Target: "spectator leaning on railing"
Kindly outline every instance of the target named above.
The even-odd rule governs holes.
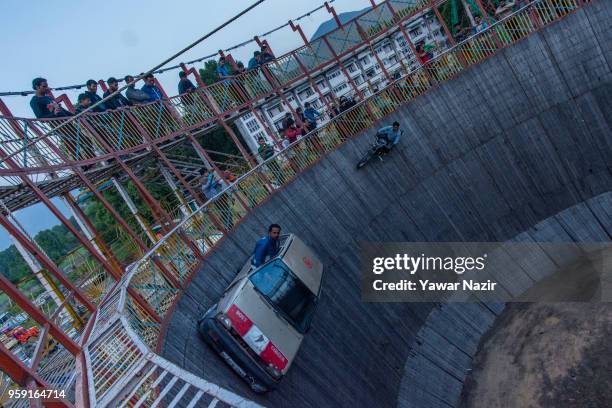
[[[259,51],[255,51],[252,58],[249,60],[248,64],[248,68],[249,70],[256,69],[261,63],[261,54]]]
[[[71,116],[73,115],[71,113],[61,107],[49,94],[50,92],[46,78],[37,77],[32,81],[32,85],[35,95],[31,98],[30,105],[36,118],[53,118]]]
[[[96,81],[90,78],[86,83],[87,91],[84,92],[90,99],[91,104],[95,104],[103,99],[97,94],[97,89],[98,85]],[[103,102],[92,109],[91,111],[96,112],[104,112],[107,108]]]
[[[141,90],[135,88],[135,83],[132,83],[134,81],[134,77],[128,74],[125,78],[126,83],[131,83],[133,84],[129,85],[126,91],[126,96],[130,103],[135,105],[147,103],[152,101],[148,94]]]
[[[267,144],[263,137],[259,137],[258,140],[259,147],[258,150],[258,154],[263,161],[270,159],[267,163],[267,167],[272,174],[280,185],[282,185],[284,181],[283,173],[279,164],[276,158],[272,158],[275,153],[274,149],[271,145]]]
[[[415,47],[416,51],[416,55],[419,61],[422,65],[424,65],[431,60],[432,56],[432,54],[426,51],[425,50],[425,46],[424,42],[420,42]]]
[[[317,125],[317,118],[321,116],[320,112],[311,106],[310,102],[306,102],[304,106],[305,106],[305,109],[303,115],[306,121],[306,126],[308,127],[307,131],[313,130],[316,129]]]
[[[209,200],[213,198],[221,191],[223,186],[212,170],[204,168],[200,171],[201,177],[202,187],[201,187],[203,195]]]
[[[457,44],[465,40],[469,35],[469,34],[468,30],[464,29],[459,22],[454,27],[454,38]]]
[[[473,34],[476,34],[483,31],[488,27],[488,23],[479,16],[475,16],[475,26],[473,29]]]
[[[127,106],[132,105],[132,103],[124,96],[120,92],[105,102],[106,107],[109,109],[116,109]],[[111,77],[107,80],[108,90],[104,92],[103,97],[105,98],[110,95],[114,92],[118,90],[119,87],[117,78]]]
[[[240,61],[239,60],[236,64],[236,74],[238,75],[243,73],[247,71],[246,70],[243,63]]]
[[[76,109],[76,114],[80,113],[84,111],[91,106],[91,99],[88,93],[82,93],[78,95],[78,103]]]
[[[161,100],[162,98],[162,94],[159,88],[155,84],[155,79],[153,74],[149,73],[143,78],[145,83],[142,87],[141,90],[147,94],[152,101]]]
[[[217,75],[219,81],[224,81],[225,84],[229,83],[229,80],[232,76],[229,68],[225,58],[221,57],[219,60],[216,70]]]
[[[182,95],[195,90],[196,88],[194,84],[187,78],[187,74],[183,71],[179,71],[179,77],[180,79],[178,85],[178,91],[179,95]]]
[[[260,64],[264,64],[273,60],[274,60],[274,56],[270,49],[265,45],[264,45],[260,47],[261,60]]]

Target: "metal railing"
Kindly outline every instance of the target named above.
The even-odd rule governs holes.
[[[397,80],[385,88],[284,149],[239,178],[222,192],[183,220],[165,236],[139,261],[130,267],[128,272],[106,297],[99,307],[91,336],[85,348],[88,373],[89,397],[92,405],[105,406],[111,404],[131,406],[163,404],[172,407],[181,402],[193,404],[202,398],[212,406],[217,399],[233,406],[253,406],[251,402],[193,375],[154,354],[161,338],[161,322],[169,319],[173,303],[177,301],[187,279],[196,271],[202,258],[211,253],[238,221],[264,202],[279,189],[349,139],[373,126],[376,122],[443,81],[450,79],[469,66],[480,62],[505,46],[524,38],[539,28],[568,14],[580,5],[578,1],[537,0],[531,3],[443,53],[424,66]],[[134,301],[129,289],[140,295],[158,316],[153,316]],[[556,18],[549,18],[554,10]],[[167,277],[168,270],[174,279]]]
[[[16,170],[6,164],[7,159],[12,159],[20,169],[32,173],[66,170],[77,164],[84,165],[97,163],[110,159],[112,150],[125,154],[144,150],[153,143],[158,144],[191,130],[211,124],[218,119],[258,103],[282,90],[319,73],[339,59],[343,59],[356,50],[367,47],[366,40],[381,38],[391,28],[428,8],[432,2],[421,0],[410,2],[389,0],[382,2],[346,23],[343,28],[338,28],[306,45],[279,57],[258,69],[245,72],[226,80],[196,89],[194,93],[179,95],[163,100],[101,113],[90,113],[67,124],[70,118],[42,119],[17,118],[0,116],[0,146],[4,152],[0,162],[0,175],[13,184],[19,184],[19,179],[10,177]],[[53,130],[58,126],[63,124],[60,130]]]

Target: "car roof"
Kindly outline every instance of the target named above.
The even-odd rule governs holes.
[[[320,288],[323,268],[321,262],[314,252],[295,235],[291,234],[288,239],[285,249],[281,256],[282,259],[298,278],[303,281],[306,285],[314,294],[318,294]]]

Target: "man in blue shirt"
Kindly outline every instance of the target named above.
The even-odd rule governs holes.
[[[225,58],[221,57],[217,65],[216,72],[218,76],[218,80],[223,81],[225,85],[230,83],[229,79],[232,77],[227,63]]]
[[[317,117],[321,116],[321,115],[316,109],[311,106],[310,102],[306,102],[304,106],[305,106],[305,109],[303,113],[304,117],[308,123],[309,130],[316,129],[317,125]]]
[[[271,258],[277,255],[280,249],[279,246],[279,240],[281,228],[279,224],[271,224],[268,229],[268,235],[258,240],[255,247],[251,262],[252,266],[256,268],[264,264],[269,256]]]
[[[161,100],[162,98],[162,94],[159,88],[155,85],[155,81],[154,77],[152,73],[148,73],[144,78],[145,83],[142,87],[141,90],[147,94],[152,101]]]
[[[255,51],[254,54],[254,56],[249,60],[248,65],[248,70],[250,70],[255,69],[261,65],[261,54],[259,51]]]
[[[376,134],[377,138],[377,143],[381,145],[380,151],[385,153],[389,153],[392,147],[396,145],[399,142],[401,134],[399,122],[395,121],[391,126],[387,126],[379,129]]]

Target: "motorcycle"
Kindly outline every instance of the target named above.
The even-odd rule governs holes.
[[[382,161],[383,161],[382,157],[389,152],[385,149],[383,149],[387,144],[387,138],[380,135],[377,135],[376,141],[373,143],[365,154],[357,164],[356,168],[359,169],[363,168],[373,157],[378,157]],[[400,133],[403,135],[403,132]]]

